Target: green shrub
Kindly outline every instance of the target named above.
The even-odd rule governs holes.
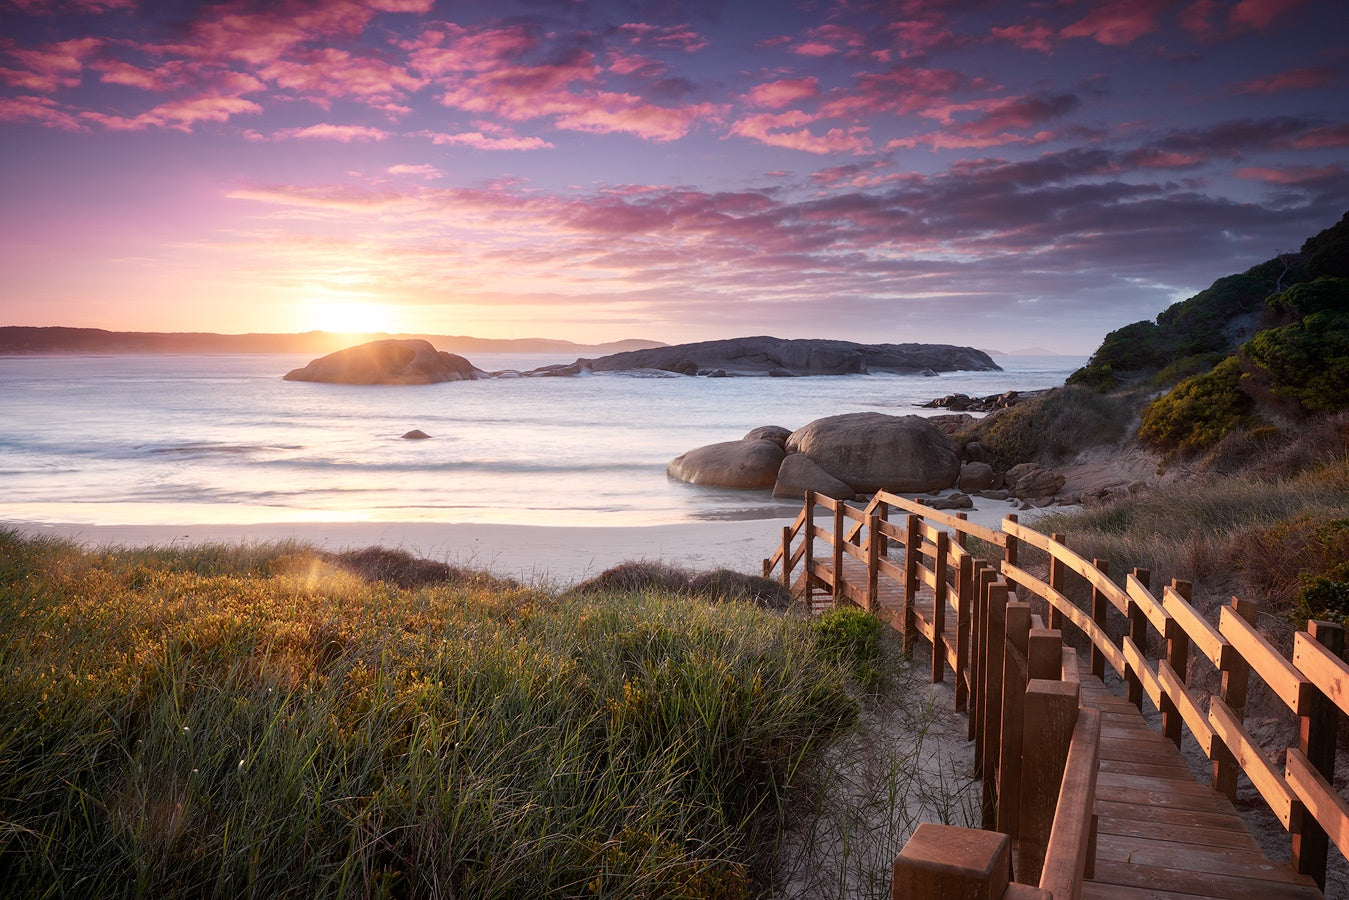
[[[1209,372],[1228,355],[1221,352],[1208,352],[1179,358],[1167,364],[1153,378],[1153,384],[1158,387],[1171,387],[1188,377]]]
[[[1295,403],[1304,411],[1325,412],[1349,408],[1349,313],[1317,312],[1300,322],[1260,332],[1243,346],[1243,354],[1256,369],[1255,376],[1261,385],[1267,385],[1276,397]]]
[[[1054,463],[1073,456],[1089,448],[1113,443],[1123,437],[1135,410],[1130,400],[1123,397],[1102,395],[1082,386],[1070,386],[1051,391],[979,420],[959,437],[966,441],[977,440],[992,457],[992,463],[996,468],[1005,469],[1022,462]]]
[[[1305,619],[1312,619],[1335,622],[1342,624],[1349,620],[1349,582],[1333,580],[1324,576],[1316,576],[1307,580],[1298,596],[1298,624]]]
[[[1270,298],[1266,305],[1279,324],[1289,324],[1320,312],[1336,313],[1349,311],[1349,278],[1321,278],[1314,281],[1298,284]]]
[[[1171,342],[1161,328],[1153,321],[1139,321],[1110,332],[1085,367],[1069,376],[1067,383],[1097,390],[1107,390],[1116,385],[1116,376],[1159,367],[1172,356]]]
[[[1208,373],[1190,377],[1144,409],[1138,435],[1146,443],[1163,450],[1195,451],[1210,447],[1238,428],[1253,424],[1251,398],[1240,389],[1241,369],[1237,359],[1230,356]]]
[[[1339,222],[1305,241],[1300,251],[1309,277],[1313,278],[1324,277],[1349,277],[1349,212],[1346,212]]]
[[[875,616],[854,607],[840,607],[820,616],[813,624],[817,638],[817,645],[822,656],[827,660],[845,665],[856,673],[864,676],[871,673],[880,654],[880,637],[884,626]]]

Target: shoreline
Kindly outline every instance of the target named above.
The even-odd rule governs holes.
[[[324,521],[239,524],[104,524],[0,522],[24,535],[70,540],[86,548],[199,546],[205,544],[259,544],[294,541],[333,551],[379,546],[404,550],[419,557],[485,571],[531,583],[567,585],[589,578],[622,562],[633,560],[658,561],[697,571],[725,568],[749,574],[760,574],[762,561],[780,545],[782,529],[793,521],[786,517],[629,526],[615,525],[540,525],[427,522]],[[983,507],[966,511],[972,521],[995,529],[1005,514],[1019,511],[1011,503],[976,499]],[[1057,507],[1018,512],[1024,524]]]

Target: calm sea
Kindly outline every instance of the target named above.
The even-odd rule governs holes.
[[[281,375],[309,358],[275,356],[157,357],[32,357],[0,358],[0,521],[102,525],[360,521],[484,522],[553,525],[632,525],[789,515],[800,507],[759,494],[692,486],[667,479],[664,466],[675,456],[699,445],[738,438],[755,426],[772,424],[795,428],[821,416],[857,411],[926,414],[914,405],[955,391],[975,395],[1058,386],[1084,358],[1024,357],[1001,359],[1005,372],[910,376],[853,376],[786,379],[654,377],[614,374],[572,378],[502,379],[413,387],[343,386],[282,381]],[[530,368],[571,359],[481,355],[472,360],[483,369]],[[424,442],[401,439],[412,428],[433,436]]]

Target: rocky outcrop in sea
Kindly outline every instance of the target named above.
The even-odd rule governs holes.
[[[392,339],[371,342],[331,353],[285,375],[284,380],[295,381],[374,385],[417,385],[478,379],[487,375],[463,357],[443,351],[438,351],[428,341],[415,339]]]

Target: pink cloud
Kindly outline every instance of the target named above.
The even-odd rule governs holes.
[[[619,75],[635,75],[643,77],[658,77],[667,73],[669,69],[664,63],[638,54],[629,54],[615,53],[610,55],[609,71]]]
[[[1157,16],[1168,4],[1169,0],[1109,0],[1092,9],[1085,17],[1063,29],[1061,33],[1065,38],[1080,37],[1091,38],[1104,45],[1113,46],[1125,46],[1158,29]]]
[[[90,111],[80,113],[83,118],[96,122],[111,130],[140,130],[151,127],[164,127],[189,132],[197,122],[223,122],[238,114],[260,113],[263,109],[257,104],[239,97],[223,96],[203,96],[192,98],[170,101],[134,117],[125,117]]]
[[[1349,147],[1349,124],[1344,125],[1324,126],[1312,130],[1292,141],[1292,146],[1301,149],[1313,149],[1343,147]]]
[[[375,102],[386,100],[420,89],[427,82],[412,75],[402,68],[372,57],[354,57],[347,51],[334,48],[323,48],[298,53],[284,60],[278,60],[259,69],[259,75],[280,87],[307,98],[322,101],[339,98]]]
[[[1326,165],[1317,167],[1311,166],[1292,166],[1284,168],[1254,167],[1237,168],[1234,173],[1242,179],[1257,180],[1280,185],[1294,185],[1334,178],[1342,178],[1346,172],[1341,165]]]
[[[1179,20],[1180,26],[1186,31],[1201,40],[1212,40],[1219,36],[1215,19],[1222,6],[1215,0],[1196,0],[1182,11]]]
[[[686,25],[664,27],[641,23],[627,23],[617,27],[616,32],[631,44],[678,50],[690,53],[706,48],[709,44],[709,40]]]
[[[490,137],[476,131],[456,134],[431,134],[432,142],[438,145],[460,145],[484,150],[525,151],[543,149],[553,149],[554,145],[538,137]]]
[[[1010,42],[1024,49],[1030,49],[1049,53],[1057,43],[1058,32],[1040,21],[1026,24],[992,28],[991,33],[996,37]]]
[[[801,100],[819,97],[819,79],[813,76],[798,79],[785,79],[757,85],[748,92],[746,99],[751,105],[772,109],[780,109]]]
[[[286,129],[276,132],[274,137],[284,139],[312,139],[333,140],[343,143],[371,140],[380,141],[389,136],[388,132],[368,126],[342,125],[322,123],[306,127]]]
[[[943,19],[935,14],[924,17],[915,17],[907,16],[886,26],[886,30],[896,45],[902,58],[909,58],[922,55],[939,48],[957,43],[959,39],[945,24]]]
[[[1307,67],[1290,70],[1266,77],[1238,83],[1233,89],[1235,93],[1250,94],[1271,94],[1289,90],[1309,89],[1323,87],[1333,83],[1337,78],[1336,70],[1326,67]]]
[[[361,34],[377,11],[356,0],[327,0],[317,3],[306,3],[301,0],[285,0],[255,12],[228,12],[205,15],[192,24],[187,43],[145,47],[146,50],[178,54],[187,58],[220,62],[239,61],[256,66],[264,66],[279,59],[292,48],[317,38],[355,37]]]
[[[870,150],[871,142],[860,128],[846,129],[834,128],[821,135],[815,134],[805,127],[817,118],[797,111],[790,111],[782,114],[761,114],[749,116],[734,123],[731,128],[731,134],[756,140],[767,145],[817,154],[841,152],[861,153]]]
[[[1182,153],[1152,148],[1145,148],[1127,154],[1125,158],[1126,163],[1135,168],[1156,169],[1173,169],[1188,168],[1200,165],[1208,161],[1204,155],[1192,153]]]
[[[11,4],[28,15],[42,15],[60,12],[70,12],[98,14],[118,10],[133,11],[137,8],[138,0],[10,0]]]
[[[428,164],[398,164],[388,168],[387,173],[394,175],[402,175],[415,176],[430,179],[439,179],[443,177],[443,172]]]
[[[538,40],[529,27],[521,25],[472,31],[457,25],[445,24],[426,29],[413,41],[403,43],[403,49],[408,50],[410,63],[414,69],[430,76],[495,69],[510,63],[538,46]]]
[[[1027,145],[1044,143],[1054,138],[1051,132],[1041,132],[1029,137],[1006,132],[999,134],[982,133],[977,135],[964,134],[957,132],[932,132],[926,134],[893,140],[887,143],[886,149],[912,149],[919,146],[927,146],[934,150],[959,149],[983,149],[993,147],[1013,145]]]
[[[982,85],[978,82],[966,83],[964,76],[952,70],[933,69],[899,66],[880,73],[870,73],[859,76],[854,87],[830,92],[820,110],[824,116],[850,119],[861,116],[889,114],[907,114],[919,111],[937,102],[962,86],[976,88]]]
[[[1229,27],[1235,31],[1246,30],[1261,30],[1271,25],[1274,21],[1302,4],[1303,0],[1241,0],[1232,8],[1229,18]]]
[[[421,14],[430,13],[434,8],[435,0],[366,0],[366,4],[373,9],[383,12],[394,13],[416,13]]]
[[[86,130],[79,120],[57,107],[56,101],[49,97],[29,96],[0,98],[0,121],[20,122],[24,121],[37,122],[47,126],[69,131]]]
[[[20,70],[0,69],[0,74],[11,84],[20,89],[50,93],[62,88],[78,87],[82,80],[82,73],[86,61],[102,47],[102,41],[97,38],[79,38],[32,48],[9,48],[6,53],[24,68]]]

